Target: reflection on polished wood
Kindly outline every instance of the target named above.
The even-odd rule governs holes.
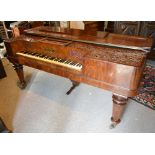
[[[121,116],[126,103],[127,103],[127,98],[136,95],[143,70],[145,64],[146,56],[150,49],[153,41],[149,38],[132,36],[114,34],[102,32],[97,32],[93,33],[85,31],[73,29],[66,29],[47,27],[39,27],[24,31],[26,33],[18,37],[4,41],[8,52],[8,57],[10,61],[14,64],[17,73],[22,85],[25,85],[25,81],[24,79],[22,65],[26,65],[32,67],[67,78],[74,82],[71,91],[80,83],[84,83],[111,91],[114,95],[113,96],[113,106],[112,121],[116,123],[116,124],[120,122]]]

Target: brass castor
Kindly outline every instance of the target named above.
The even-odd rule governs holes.
[[[26,85],[26,82],[19,82],[18,80],[17,85],[20,89],[25,89]]]
[[[114,129],[117,125],[119,123],[114,122],[112,123],[111,123],[109,127],[110,129]]]
[[[112,116],[111,120],[112,122],[109,127],[111,129],[115,128],[117,125],[118,124],[119,124],[121,120],[120,119],[116,121],[115,122]]]

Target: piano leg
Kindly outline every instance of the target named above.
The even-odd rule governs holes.
[[[114,93],[112,97],[113,99],[113,110],[111,119],[112,123],[110,126],[110,128],[114,128],[118,123],[120,123],[121,120],[120,120],[124,110],[125,106],[127,103],[128,97],[123,97],[115,94]]]
[[[14,69],[15,69],[19,79],[19,82],[17,82],[18,87],[22,89],[24,89],[26,87],[26,83],[24,79],[23,65],[17,64],[17,63],[13,65]]]
[[[73,90],[74,89],[79,85],[79,83],[75,81],[71,80],[72,84],[72,86],[68,92],[65,94],[69,95]]]

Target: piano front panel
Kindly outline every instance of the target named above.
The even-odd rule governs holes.
[[[133,83],[136,77],[139,72],[136,72],[136,67],[119,64],[114,63],[110,62],[97,60],[89,59],[85,59],[84,62],[83,68],[83,72],[84,76],[88,77],[92,79],[94,79],[98,81],[103,81],[111,85],[117,85],[117,86],[132,90],[133,90],[137,89],[138,85],[138,83]]]

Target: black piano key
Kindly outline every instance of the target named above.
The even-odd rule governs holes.
[[[26,50],[24,54],[28,54],[28,50],[27,52]]]
[[[71,65],[75,66],[76,63],[74,62],[72,62]]]
[[[62,59],[58,62],[62,63],[66,60]]]
[[[52,60],[56,58],[55,57],[51,57],[48,59]]]
[[[69,64],[73,61],[68,60],[67,64]]]
[[[57,58],[56,58],[54,59],[53,60],[53,61],[57,61]]]
[[[29,54],[33,55],[37,54],[33,52]]]
[[[38,57],[42,57],[42,54],[39,54]]]
[[[43,57],[46,59],[49,57],[47,56]]]
[[[43,54],[42,58],[46,57],[44,56]]]
[[[76,66],[80,67],[82,65],[79,64]]]
[[[63,62],[66,64],[68,63],[68,60],[65,61],[67,62]]]
[[[50,60],[51,57],[46,58]]]
[[[63,59],[62,58],[60,62],[62,63],[66,60]]]
[[[39,57],[40,54],[37,53],[33,56]]]
[[[59,62],[63,59],[59,59],[58,62]]]
[[[60,59],[61,60],[60,58],[56,58],[56,60],[58,63]]]
[[[68,64],[72,61],[67,61],[66,64]]]
[[[58,61],[59,59],[58,58],[53,61],[59,62]]]
[[[74,65],[74,62],[71,62],[70,65]]]
[[[59,60],[59,63],[62,59],[59,58],[58,62]]]
[[[35,56],[37,53],[31,53],[31,55]]]
[[[45,56],[42,54],[40,54],[41,59],[43,57]]]
[[[79,63],[76,63],[75,66],[78,66]]]
[[[71,62],[70,65],[73,65],[75,63]]]

